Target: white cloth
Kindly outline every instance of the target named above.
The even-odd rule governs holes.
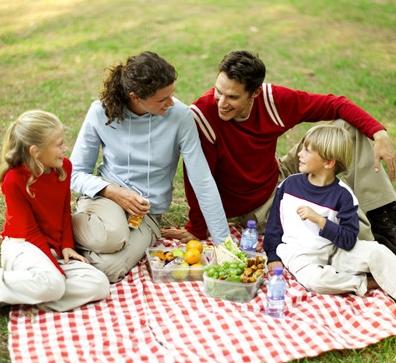
[[[396,256],[386,247],[374,241],[364,241],[358,240],[352,250],[348,251],[337,247],[333,245],[329,245],[319,249],[296,249],[295,245],[282,243],[278,246],[276,251],[279,257],[284,261],[289,261],[285,265],[287,268],[303,286],[310,290],[325,294],[336,294],[350,292],[354,292],[362,297],[367,291],[367,273],[371,273],[373,277],[380,287],[395,300],[396,298],[396,283],[394,277],[396,274]]]
[[[56,311],[67,311],[90,302],[105,298],[109,293],[109,281],[103,273],[87,263],[72,260],[65,264],[63,259],[58,260],[66,276],[61,273],[50,260],[39,248],[23,239],[11,238],[6,237],[1,244],[0,293],[0,302],[8,304],[38,304]]]

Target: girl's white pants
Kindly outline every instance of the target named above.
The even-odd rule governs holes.
[[[66,311],[96,300],[104,299],[109,293],[109,282],[105,275],[94,267],[81,261],[71,260],[66,265],[63,259],[58,260],[66,275],[62,275],[49,258],[36,246],[22,239],[6,237],[2,242],[1,247],[0,292],[0,302],[8,304],[37,304],[58,311]]]

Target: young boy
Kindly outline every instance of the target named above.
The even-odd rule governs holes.
[[[335,175],[345,170],[351,160],[352,144],[347,131],[342,128],[331,125],[319,125],[309,130],[302,143],[302,148],[299,154],[299,174],[291,175],[279,185],[266,228],[264,243],[269,262],[270,269],[283,264],[305,288],[321,293],[334,294],[353,292],[362,297],[369,288],[380,287],[395,300],[396,298],[396,256],[386,247],[374,241],[366,241],[356,240],[359,231],[357,210],[358,202],[351,189]]]

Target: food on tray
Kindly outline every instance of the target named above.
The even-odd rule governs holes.
[[[183,261],[178,265],[173,268],[172,267],[171,276],[176,280],[181,281],[186,280],[190,272],[189,269],[189,265],[187,262]]]
[[[166,263],[167,263],[173,260],[176,256],[175,257],[172,251],[156,251],[152,254],[155,256],[159,258],[160,260],[165,262]]]
[[[184,254],[184,261],[191,265],[192,265],[199,262],[201,259],[201,253],[199,249],[195,248],[190,248],[189,250],[188,248]]]
[[[242,251],[232,239],[229,235],[223,243],[222,246],[223,246],[231,253],[239,258],[242,262],[246,262],[247,258],[246,254]]]
[[[179,248],[176,248],[172,250],[172,252],[174,256],[183,258],[184,257],[184,253],[183,249]]]
[[[219,265],[211,265],[206,268],[205,271],[210,278],[236,282],[248,283],[255,282],[263,276],[265,268],[265,261],[263,256],[254,256],[256,257],[249,258],[246,263],[240,262],[225,262]]]
[[[186,250],[188,250],[192,248],[196,248],[197,249],[202,253],[203,249],[203,245],[200,241],[196,240],[191,240],[187,242],[186,246]]]
[[[263,257],[261,256],[255,256],[257,257],[250,258],[248,259],[247,264],[242,275],[240,277],[241,282],[246,283],[250,283],[255,282],[260,278],[263,276],[265,269],[265,262]]]
[[[202,280],[203,271],[205,266],[211,261],[213,253],[213,247],[205,245],[198,241],[189,244],[189,248],[185,248],[180,247],[176,248],[149,248],[146,253],[151,274],[154,282],[180,281],[191,280]],[[202,254],[200,250],[200,244],[202,249]]]
[[[208,266],[205,270],[204,277],[204,290],[209,296],[238,302],[246,302],[252,299],[256,293],[263,280],[263,275],[265,271],[266,256],[256,255],[255,256],[247,259],[246,263],[242,262],[226,262],[222,264]]]

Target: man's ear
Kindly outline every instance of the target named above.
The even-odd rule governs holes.
[[[260,93],[262,89],[263,88],[259,87],[252,93],[251,97],[254,98],[256,98]]]
[[[327,169],[334,169],[336,165],[336,160],[326,160],[324,166]]]
[[[39,156],[40,152],[39,148],[35,145],[31,145],[29,148],[29,153],[30,155],[33,159],[37,159]]]

